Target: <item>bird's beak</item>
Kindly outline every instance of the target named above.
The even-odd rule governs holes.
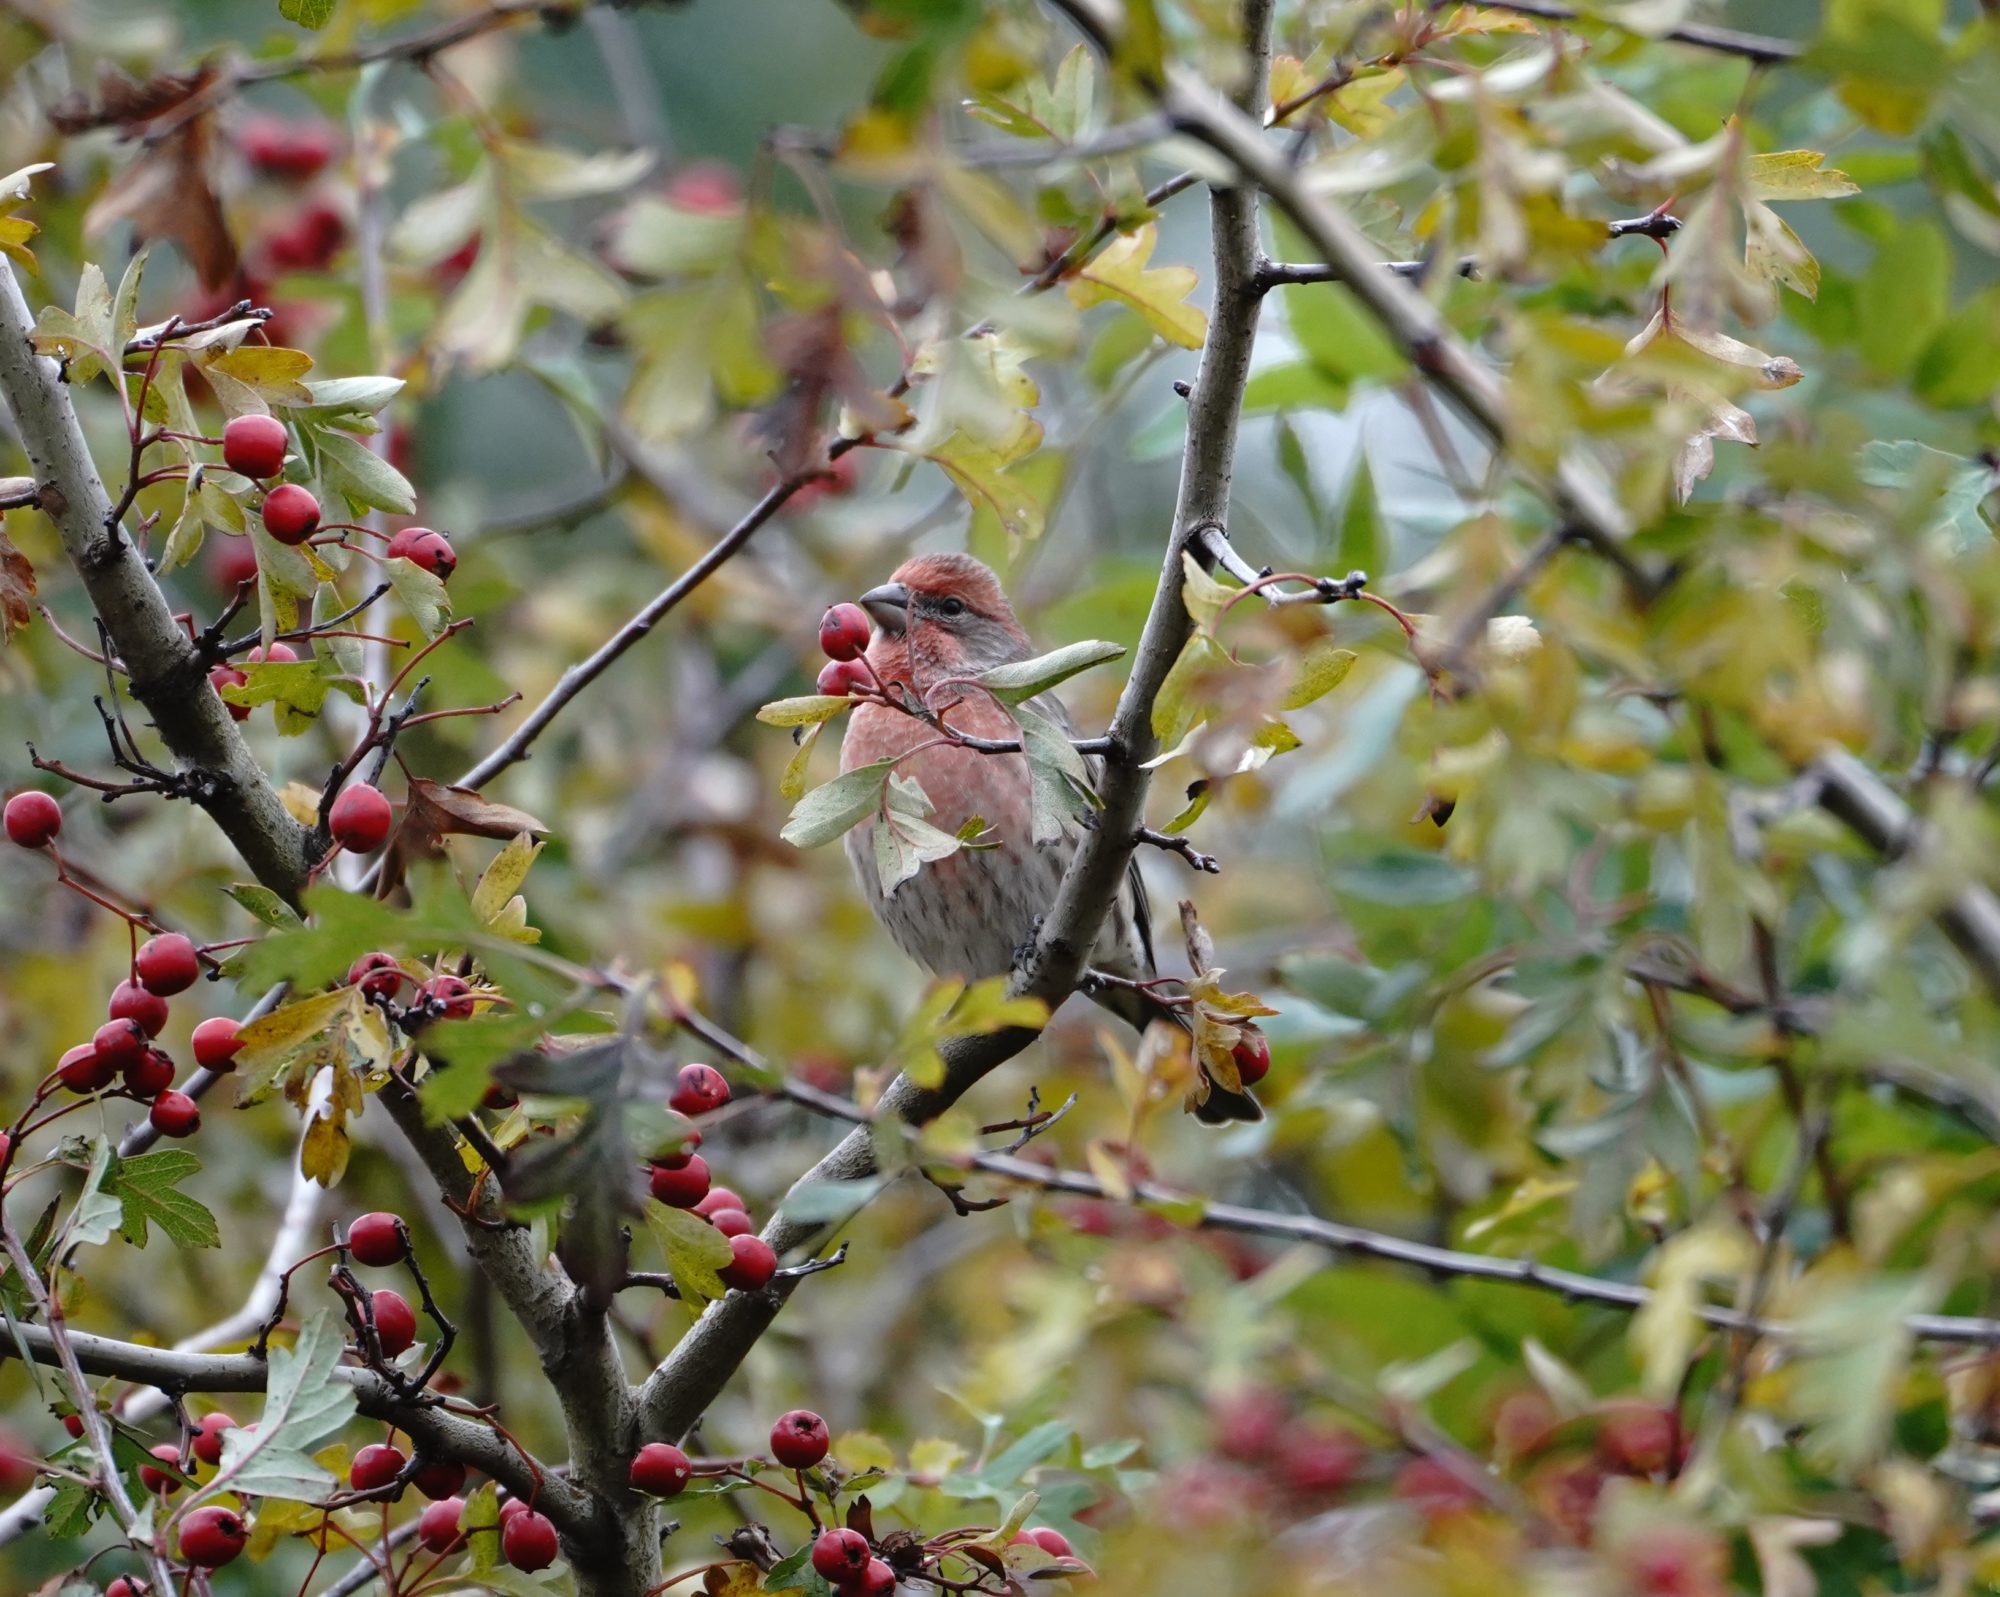
[[[891,582],[872,589],[862,594],[858,601],[886,635],[901,635],[906,629],[909,592],[902,584]]]

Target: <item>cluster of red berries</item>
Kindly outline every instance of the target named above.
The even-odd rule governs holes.
[[[472,1016],[480,999],[477,991],[464,977],[442,972],[420,981],[409,973],[397,957],[383,950],[360,955],[350,966],[343,984],[359,989],[365,997],[392,1004],[400,999],[405,983],[415,988],[411,1003],[397,1018],[407,1031],[429,1019],[464,1019]]]
[[[349,1256],[361,1265],[382,1269],[403,1262],[411,1254],[407,1224],[394,1212],[376,1211],[359,1216],[350,1226],[344,1243]],[[411,1304],[398,1292],[387,1288],[373,1291],[369,1305],[376,1335],[384,1357],[394,1360],[416,1343],[417,1319]],[[449,1496],[458,1488],[454,1485],[441,1492],[425,1492],[430,1496]],[[356,1482],[356,1490],[371,1489]]]
[[[864,657],[873,631],[868,615],[860,606],[852,603],[840,603],[827,610],[820,623],[819,642],[829,662],[820,672],[816,684],[819,693],[829,695],[868,695],[880,692],[878,679]]]
[[[769,1282],[777,1270],[777,1254],[755,1231],[745,1200],[731,1188],[712,1185],[712,1175],[707,1161],[694,1151],[702,1141],[699,1132],[689,1132],[677,1152],[657,1157],[649,1165],[649,1195],[669,1207],[688,1210],[705,1219],[729,1241],[733,1260],[718,1272],[725,1285],[743,1291],[757,1291]],[[690,1118],[712,1112],[730,1101],[728,1081],[709,1064],[691,1063],[681,1068],[668,1104],[676,1112]]]

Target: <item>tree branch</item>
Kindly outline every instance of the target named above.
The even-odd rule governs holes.
[[[1182,555],[1198,526],[1226,521],[1236,440],[1261,302],[1252,282],[1261,255],[1255,190],[1216,190],[1210,199],[1215,292],[1200,367],[1190,398],[1182,479],[1153,602],[1111,727],[1098,822],[1077,848],[1029,957],[1009,985],[1012,992],[1057,1006],[1073,991],[1136,845],[1150,776],[1142,764],[1154,752],[1151,707],[1192,626],[1181,599]],[[640,1398],[645,1437],[679,1437],[700,1417],[777,1314],[794,1283],[779,1281],[761,1293],[736,1293],[710,1306],[643,1386]],[[878,1114],[919,1124],[936,1116],[1039,1035],[1033,1028],[1018,1028],[953,1041],[945,1050],[944,1079],[931,1089],[900,1076],[885,1092]],[[1267,97],[1271,0],[1244,0],[1245,72],[1236,90],[1235,115],[1245,117]],[[862,1125],[829,1153],[793,1189],[861,1179],[875,1171],[872,1128]],[[781,1208],[762,1234],[780,1254],[824,1240],[828,1225],[790,1219]]]
[[[123,530],[111,520],[111,503],[89,453],[67,386],[59,380],[57,364],[35,354],[29,342],[33,320],[11,264],[0,262],[0,384],[37,482],[43,509],[57,525],[64,548],[127,671],[132,695],[143,704],[179,768],[207,778],[193,792],[262,883],[295,903],[310,869],[309,832],[287,813],[210,684],[194,643],[174,618],[157,583]]]
[[[1804,46],[1785,39],[1692,22],[1665,30],[1664,37],[1676,42],[1719,53],[1737,56],[1759,65],[1783,64],[1796,60],[1804,53]],[[1578,22],[1618,27],[1617,18],[1599,13],[1580,14],[1575,8],[1549,0],[1493,0],[1493,9],[1565,23]]]

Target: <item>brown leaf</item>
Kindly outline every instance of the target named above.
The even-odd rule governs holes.
[[[27,625],[31,618],[30,601],[36,593],[36,580],[32,565],[0,529],[0,647],[10,641],[14,633]]]
[[[130,136],[139,126],[178,109],[212,85],[216,69],[208,65],[190,72],[165,74],[140,82],[107,62],[100,67],[96,102],[80,91],[63,97],[50,107],[48,115],[52,126],[61,133],[72,134],[114,125]]]
[[[447,835],[463,835],[509,840],[524,833],[546,837],[550,829],[536,818],[516,808],[488,800],[476,791],[419,778],[410,780],[405,812],[385,856],[377,896],[387,897],[401,886],[411,865],[442,854]]]

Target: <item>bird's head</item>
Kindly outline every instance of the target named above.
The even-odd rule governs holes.
[[[880,630],[868,654],[880,674],[919,686],[943,676],[971,674],[1029,656],[1033,650],[993,570],[968,554],[921,555],[902,564],[887,582],[863,594],[860,601]]]

